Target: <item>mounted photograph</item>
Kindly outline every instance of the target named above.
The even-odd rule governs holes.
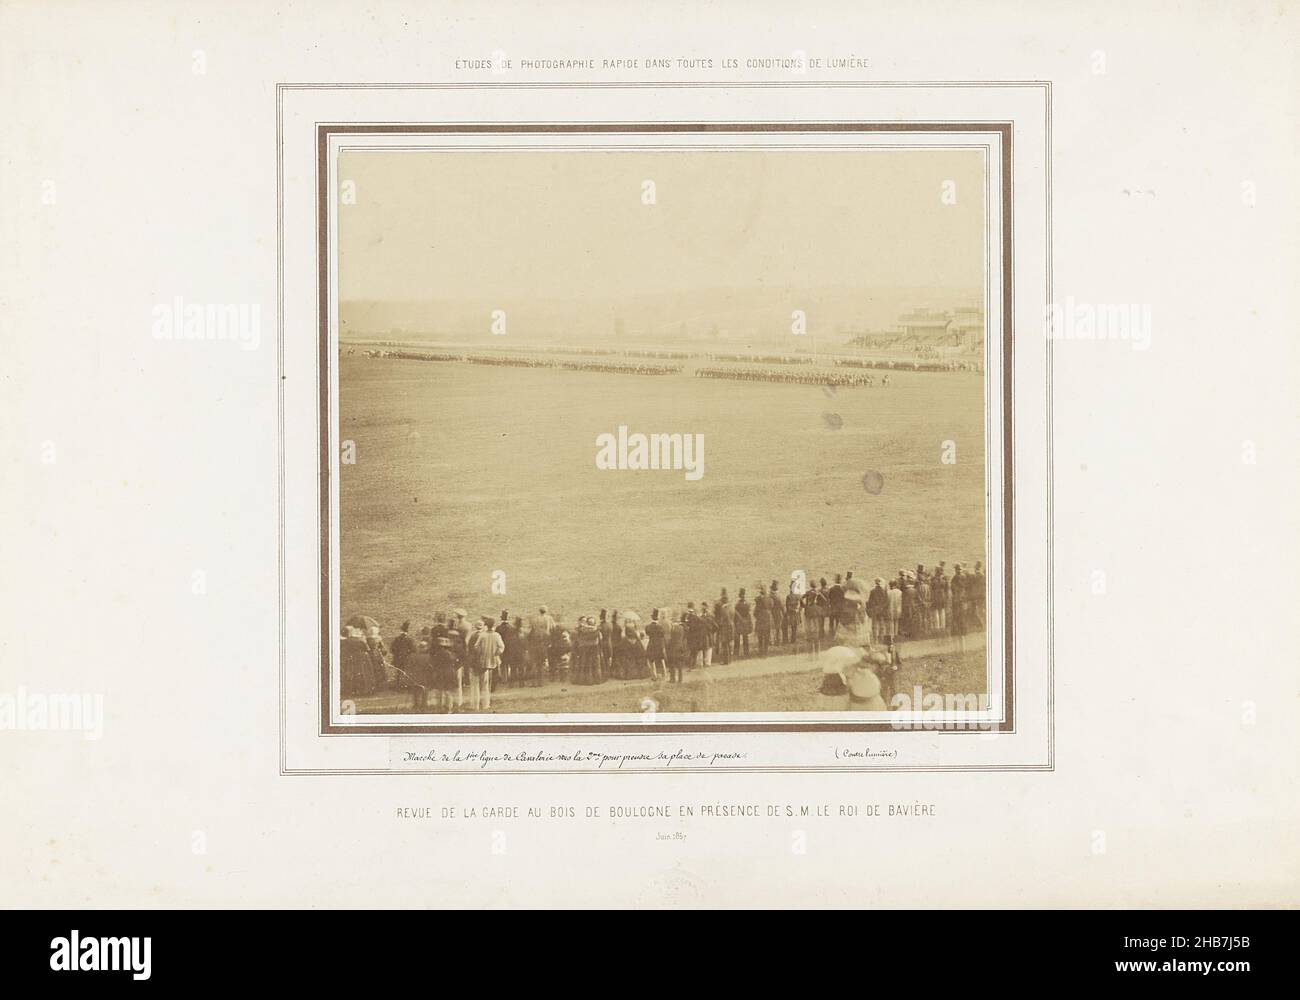
[[[322,682],[338,719],[443,727],[659,719],[825,723],[845,720],[901,730],[922,710],[953,720],[998,718],[1001,665],[988,656],[991,520],[1010,514],[994,504],[985,455],[998,432],[990,420],[990,257],[997,254],[989,148],[973,143],[915,145],[898,129],[872,143],[655,145],[653,135],[614,145],[344,146],[332,165],[334,280],[324,399],[332,472],[326,495],[335,545],[326,601],[332,647]]]

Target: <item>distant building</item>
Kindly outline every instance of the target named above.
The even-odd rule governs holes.
[[[844,344],[861,348],[881,350],[899,350],[911,352],[930,350],[945,353],[981,353],[985,339],[985,320],[983,307],[965,304],[948,310],[921,308],[899,317],[895,328],[889,330],[849,329]]]
[[[954,337],[954,345],[967,352],[979,352],[983,350],[985,339],[985,316],[982,308],[977,306],[961,306],[952,311],[952,321],[950,329]]]
[[[953,321],[951,313],[929,309],[920,309],[901,317],[898,322],[899,329],[905,337],[932,340],[945,340]]]
[[[965,352],[980,352],[983,348],[985,337],[985,319],[982,306],[964,305],[946,311],[927,309],[920,309],[899,318],[898,325],[903,336],[953,347]]]

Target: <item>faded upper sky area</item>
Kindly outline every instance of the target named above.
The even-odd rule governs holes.
[[[654,152],[512,151],[343,151],[338,178],[356,183],[356,204],[340,206],[340,297],[344,300],[415,300],[501,297],[564,299],[653,295],[706,288],[941,287],[981,288],[984,281],[985,182],[983,150],[799,150]],[[643,204],[643,181],[655,182],[655,204]],[[955,182],[956,204],[943,203],[944,182]]]

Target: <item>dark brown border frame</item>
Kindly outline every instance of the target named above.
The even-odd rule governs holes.
[[[331,430],[329,423],[329,216],[328,145],[332,134],[680,134],[941,132],[989,132],[1001,136],[1001,219],[1003,367],[1004,673],[1004,720],[987,730],[961,730],[957,733],[1015,732],[1014,609],[1013,331],[1014,327],[1012,137],[1012,122],[735,122],[604,123],[316,124],[318,386],[320,402],[319,423],[320,514],[321,620],[320,735],[428,735],[432,734],[601,735],[692,734],[730,732],[763,733],[804,732],[898,732],[890,723],[665,723],[647,727],[644,723],[431,725],[331,725],[330,670],[336,638],[330,627],[329,607],[333,584],[330,574],[331,515],[330,508]]]

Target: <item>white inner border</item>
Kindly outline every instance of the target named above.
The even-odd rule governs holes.
[[[1005,534],[1001,508],[1004,463],[1002,434],[1003,340],[1001,169],[1001,136],[996,133],[871,132],[863,133],[701,135],[676,133],[611,135],[553,134],[468,135],[456,134],[330,135],[328,153],[329,188],[339,191],[338,160],[342,150],[419,152],[562,151],[692,152],[781,151],[870,151],[981,150],[984,154],[985,240],[984,244],[985,378],[985,563],[988,580],[988,621],[995,624],[986,630],[986,688],[989,710],[942,712],[938,717],[952,721],[996,723],[1006,720],[1003,692],[1005,640],[1003,612],[1005,571],[1003,549]],[[331,578],[335,583],[330,603],[330,634],[338,635],[341,619],[338,582],[341,578],[340,509],[341,445],[336,431],[340,427],[339,342],[338,198],[330,201],[329,244],[330,304],[329,326],[331,473]],[[567,724],[625,724],[641,719],[638,713],[551,713],[429,716],[406,713],[349,715],[339,713],[341,678],[337,659],[330,668],[331,725],[426,727],[432,723],[449,726]],[[789,723],[828,725],[845,722],[916,723],[935,718],[934,712],[757,712],[659,713],[657,720],[666,723],[726,724]]]

